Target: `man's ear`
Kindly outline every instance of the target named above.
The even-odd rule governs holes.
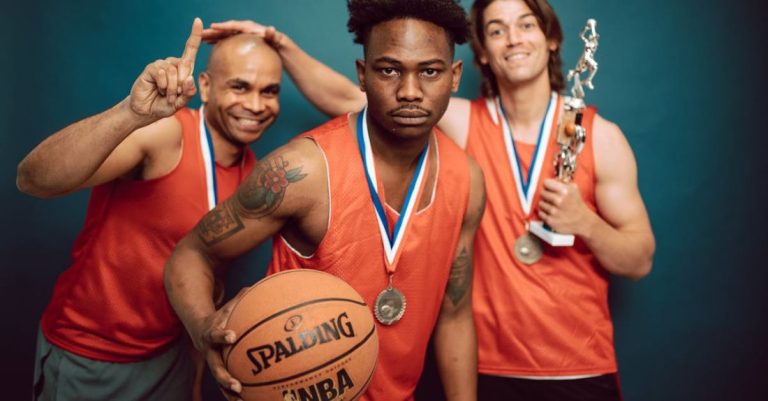
[[[210,76],[206,70],[199,75],[199,82],[200,96],[202,103],[207,103],[209,98],[210,88],[211,83],[210,82]]]
[[[357,75],[359,83],[359,87],[361,91],[365,92],[365,60],[357,59],[356,61],[356,65]]]
[[[551,52],[553,52],[557,50],[558,48],[558,43],[554,40],[550,40],[548,44],[548,47]]]
[[[456,93],[458,91],[461,77],[463,70],[463,61],[460,59],[455,61],[451,67],[453,76],[452,79],[452,85],[451,89],[452,93]]]

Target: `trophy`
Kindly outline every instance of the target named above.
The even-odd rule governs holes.
[[[584,87],[594,91],[593,79],[598,69],[598,64],[594,58],[598,45],[599,35],[596,30],[596,23],[595,19],[589,19],[579,36],[584,43],[583,52],[575,67],[568,72],[566,80],[572,83],[571,96],[564,97],[564,110],[563,117],[557,131],[557,143],[559,148],[555,157],[555,176],[559,181],[567,183],[572,181],[576,166],[576,158],[583,148],[586,140],[586,130],[582,125],[583,111],[586,107],[584,100],[585,93]],[[544,241],[553,246],[572,246],[575,239],[574,235],[555,232],[541,221],[533,221],[530,225],[530,231]],[[589,73],[583,81],[580,74]]]

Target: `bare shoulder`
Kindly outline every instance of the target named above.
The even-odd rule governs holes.
[[[135,143],[146,155],[155,159],[159,159],[165,157],[171,157],[169,150],[180,149],[182,141],[182,127],[177,118],[173,116],[161,119],[151,124],[134,131],[126,140]]]
[[[294,217],[327,202],[323,194],[327,192],[325,183],[327,175],[325,160],[322,153],[316,144],[309,138],[297,138],[276,149],[260,160],[238,191],[238,200],[244,210],[254,217],[261,215],[274,213],[278,215]]]
[[[438,127],[461,148],[465,150],[468,135],[470,114],[471,101],[465,98],[451,97],[448,107],[444,115],[438,123]]]
[[[592,132],[593,136],[593,141],[594,155],[598,180],[602,178],[616,175],[625,176],[625,178],[633,177],[636,173],[636,162],[632,151],[628,141],[618,125],[606,119],[599,115],[595,115]]]
[[[478,164],[471,156],[467,155],[470,177],[470,191],[465,220],[473,230],[476,228],[482,218],[485,208],[486,199],[485,188],[484,175],[482,170]]]

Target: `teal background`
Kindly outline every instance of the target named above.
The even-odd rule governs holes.
[[[658,244],[653,273],[640,282],[613,279],[611,296],[622,385],[626,400],[768,400],[764,377],[768,372],[766,270],[768,251],[765,169],[766,67],[766,28],[758,2],[677,1],[552,0],[566,33],[564,48],[565,68],[572,67],[582,47],[576,36],[588,17],[596,18],[601,36],[596,90],[587,95],[605,117],[619,124],[633,147],[639,167],[639,184],[650,214]],[[126,97],[133,81],[149,61],[180,54],[193,17],[201,16],[205,23],[234,18],[248,18],[277,26],[320,59],[352,78],[354,59],[362,54],[346,31],[346,7],[343,1],[296,0],[283,2],[249,1],[45,1],[20,2],[0,13],[2,95],[0,99],[0,243],[0,292],[3,321],[0,399],[29,399],[37,323],[59,273],[67,267],[70,247],[82,223],[87,199],[86,192],[43,201],[18,193],[14,184],[16,164],[43,138],[70,123],[99,112]],[[280,120],[253,149],[262,156],[294,135],[324,121],[285,77]],[[266,245],[233,266],[230,290],[260,279],[269,257]],[[462,46],[456,54],[467,63],[460,96],[476,97],[479,80],[468,47]],[[200,72],[208,53],[207,47],[197,57]]]

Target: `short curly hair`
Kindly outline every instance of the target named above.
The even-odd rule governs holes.
[[[372,28],[377,24],[397,19],[411,18],[430,22],[443,28],[452,42],[452,45],[466,43],[469,33],[468,21],[465,11],[457,1],[453,0],[348,0],[349,19],[347,24],[349,32],[354,33],[354,42],[365,46]]]

